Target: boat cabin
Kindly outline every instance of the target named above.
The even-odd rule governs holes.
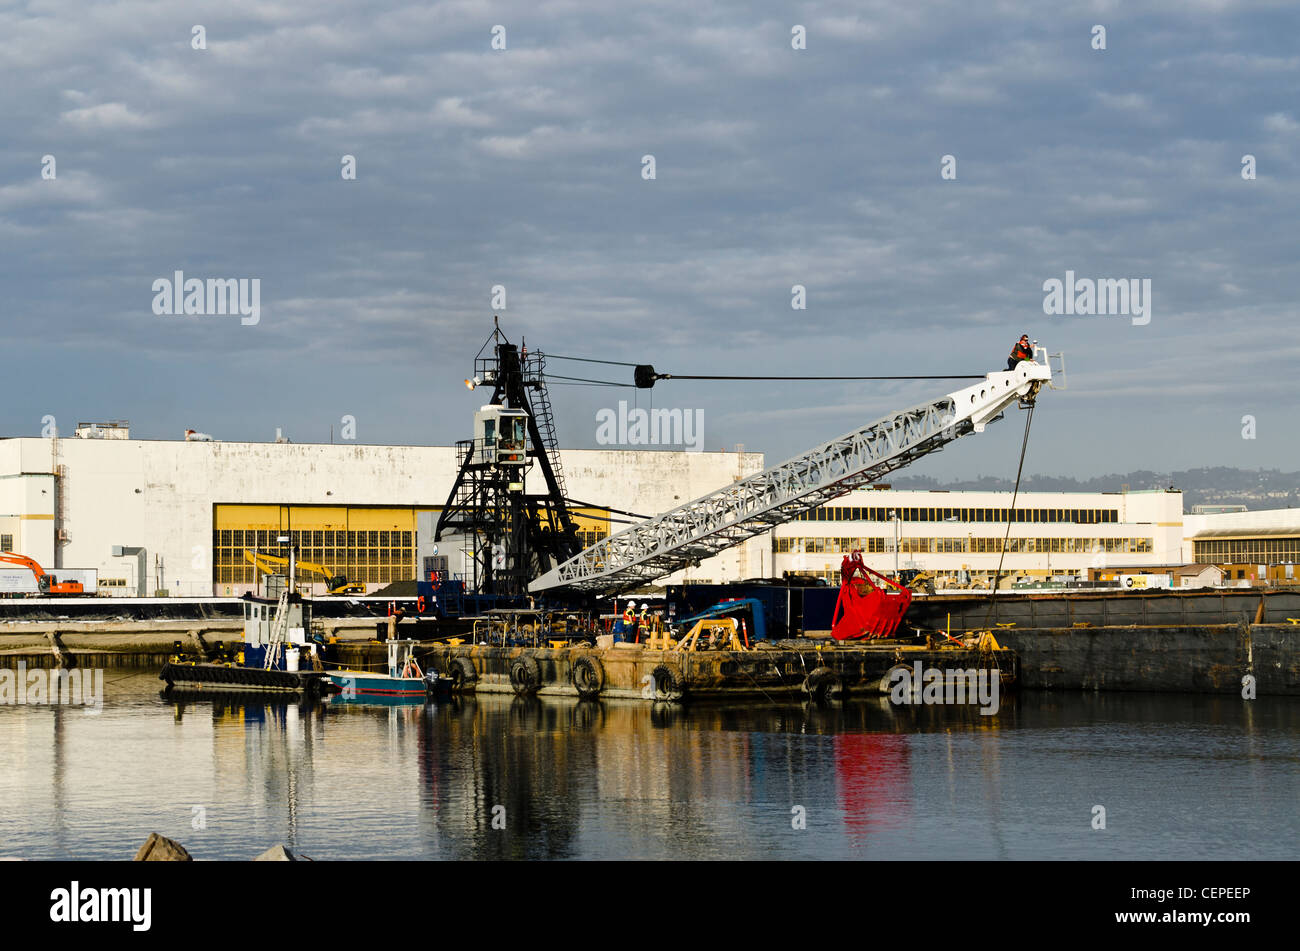
[[[285,606],[285,619],[277,626],[279,600],[247,594],[242,597],[244,604],[244,620],[243,643],[244,666],[265,668],[267,664],[267,650],[273,646],[270,669],[298,671],[304,657],[316,655],[316,645],[308,640],[311,618],[310,603],[297,594],[288,595]]]

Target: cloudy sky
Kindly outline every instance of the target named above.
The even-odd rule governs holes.
[[[0,7],[0,308],[6,337],[4,435],[37,435],[47,414],[67,433],[77,421],[128,417],[135,436],[174,439],[190,427],[227,439],[323,441],[351,414],[361,443],[447,444],[466,435],[477,398],[461,385],[491,328],[493,284],[506,287],[503,329],[535,350],[652,364],[666,373],[829,375],[979,373],[1000,368],[1021,331],[1066,354],[1070,387],[1041,399],[1026,471],[1067,475],[1217,465],[1299,468],[1297,208],[1300,204],[1300,15],[1288,2],[1018,3],[738,3],[458,2],[413,4],[348,2],[93,3],[48,0]],[[667,383],[650,391],[555,387],[561,444],[595,447],[597,411],[621,400],[704,410],[706,449],[745,445],[777,461],[889,412],[942,395],[956,383]],[[153,282],[180,269],[187,277],[260,279],[260,318],[155,315]],[[1076,276],[1151,280],[1151,319],[1044,314],[1044,281]],[[1023,416],[1017,413],[914,468],[943,478],[1014,474]],[[555,373],[628,380],[628,369],[552,363]],[[791,309],[792,285],[807,287],[807,309]],[[356,156],[356,180],[341,175],[343,155]],[[943,155],[955,157],[956,179],[941,177]],[[806,49],[791,48],[795,25],[806,28]],[[643,155],[655,156],[655,178],[643,178]],[[1242,177],[1244,155],[1254,155],[1256,178]],[[491,48],[496,25],[505,27],[505,50]],[[1241,438],[1249,414],[1258,438]]]

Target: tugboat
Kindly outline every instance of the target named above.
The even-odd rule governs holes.
[[[450,695],[452,682],[433,671],[424,673],[414,655],[415,639],[391,639],[386,642],[387,650],[387,673],[339,668],[326,674],[332,690],[338,693],[330,702],[395,704],[408,703],[423,703],[432,698]]]
[[[331,686],[319,657],[316,644],[308,641],[307,632],[310,628],[310,603],[286,589],[277,599],[245,595],[243,644],[232,663],[204,662],[176,656],[170,659],[158,676],[169,685],[202,690],[271,691],[301,694],[308,698],[318,698]]]

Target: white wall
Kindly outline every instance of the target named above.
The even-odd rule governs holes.
[[[51,469],[51,459],[48,440],[30,440],[44,446],[44,452],[24,452],[19,440],[0,440],[0,533],[14,535],[14,551],[35,559],[44,569],[56,568],[54,533],[55,484]]]
[[[134,595],[136,558],[112,558],[113,545],[146,547],[148,590],[164,586],[174,595],[211,595],[212,505],[231,503],[417,506],[443,506],[457,471],[454,447],[393,447],[389,446],[116,440],[58,439],[58,463],[66,468],[62,525],[70,539],[60,552],[63,567],[98,568],[101,579],[126,577],[129,585],[115,593]],[[654,515],[762,469],[762,454],[567,450],[560,453],[569,495],[582,501]],[[46,565],[54,563],[54,521],[22,517],[53,513],[52,453],[50,439],[20,438],[0,440],[0,516],[18,517],[25,529],[21,550]],[[762,541],[756,540],[708,560],[690,574],[719,581],[757,573]],[[160,582],[155,573],[156,556],[163,558],[164,576]],[[24,472],[43,473],[38,477],[21,477]]]

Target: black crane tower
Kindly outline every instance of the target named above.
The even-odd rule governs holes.
[[[458,474],[435,529],[435,542],[448,533],[460,535],[474,558],[467,586],[478,593],[509,597],[526,597],[530,581],[581,551],[577,527],[567,505],[551,407],[545,380],[545,357],[540,351],[529,354],[525,342],[522,351],[506,339],[498,324],[475,359],[474,376],[465,382],[470,389],[492,385],[492,398],[475,413],[474,439],[457,441]],[[536,467],[532,480],[539,492],[529,492],[525,477]]]

